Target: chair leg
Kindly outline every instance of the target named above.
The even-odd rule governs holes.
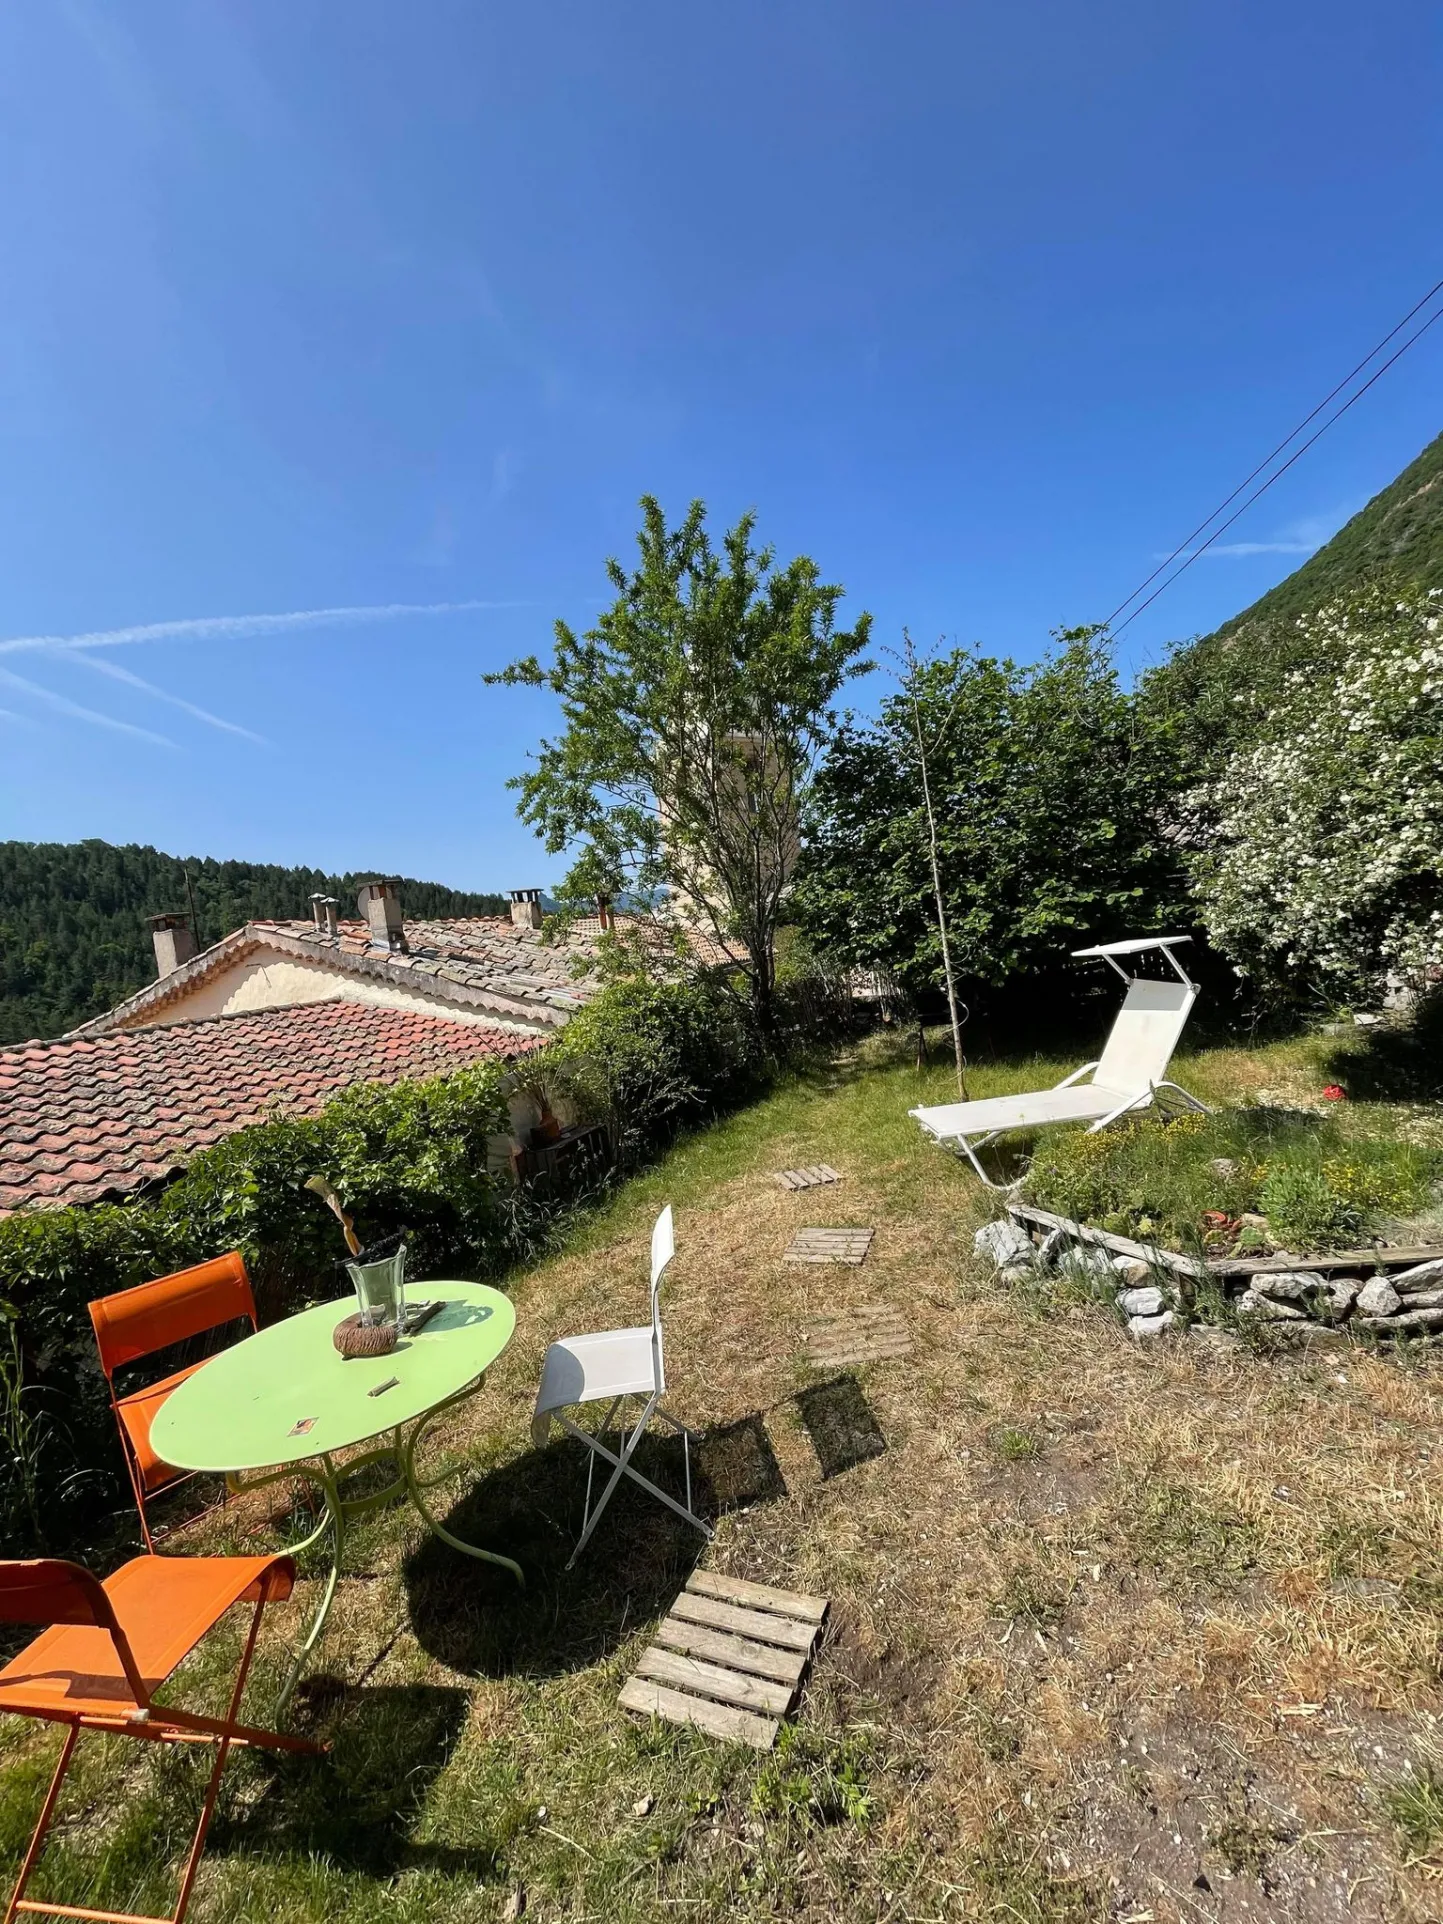
[[[226,1729],[217,1746],[217,1752],[192,1846],[183,1875],[172,1924],[181,1924],[187,1909],[218,1794],[221,1778],[237,1726],[236,1722],[254,1652],[266,1599],[262,1594],[257,1599],[247,1640],[238,1670],[235,1685],[225,1719]]]
[[[79,1733],[79,1724],[70,1724],[29,1848],[21,1866],[19,1877],[4,1916],[4,1924],[13,1924],[51,1822],[63,1780],[67,1772]]]
[[[565,1568],[573,1568],[624,1474],[674,1513],[697,1528],[709,1539],[714,1535],[712,1527],[631,1467],[631,1458],[657,1406],[659,1396],[653,1395],[640,1416],[619,1456],[610,1451],[593,1436],[565,1417],[556,1418],[563,1427],[578,1438],[592,1452],[612,1464],[614,1468],[594,1511],[590,1515]],[[688,1459],[688,1505],[690,1500]]]

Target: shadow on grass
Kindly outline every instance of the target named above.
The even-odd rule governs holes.
[[[574,1570],[565,1568],[583,1524],[587,1458],[574,1439],[559,1437],[488,1474],[440,1521],[457,1536],[514,1557],[526,1574],[523,1591],[505,1571],[473,1561],[428,1535],[403,1566],[409,1619],[421,1647],[451,1669],[471,1676],[551,1676],[583,1669],[603,1659],[625,1634],[665,1613],[706,1549],[706,1537],[624,1477]],[[710,1521],[724,1513],[785,1496],[785,1483],[759,1414],[706,1434],[692,1450],[692,1496],[695,1513]],[[681,1438],[648,1431],[632,1459],[639,1473],[681,1502],[686,1498]],[[608,1467],[598,1460],[592,1494],[599,1494]]]
[[[1362,1033],[1361,1043],[1350,1037],[1347,1046],[1335,1046],[1326,1057],[1326,1071],[1354,1100],[1413,1102],[1433,1101],[1443,1096],[1443,993],[1433,993],[1419,1004],[1410,1022],[1388,1022]]]
[[[799,1392],[795,1402],[817,1455],[823,1479],[828,1480],[884,1453],[888,1447],[879,1423],[856,1378],[848,1373]]]
[[[409,1834],[421,1815],[432,1784],[446,1766],[464,1729],[470,1706],[470,1694],[461,1688],[420,1685],[347,1687],[337,1679],[320,1676],[303,1683],[297,1699],[297,1728],[329,1741],[331,1748],[322,1756],[250,1752],[242,1769],[232,1768],[208,1841],[208,1854],[299,1858],[334,1863],[338,1868],[386,1878],[408,1868],[430,1868],[485,1878],[494,1874],[508,1839],[481,1829],[474,1843],[464,1848],[412,1841]]]

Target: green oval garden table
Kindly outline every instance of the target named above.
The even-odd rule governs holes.
[[[232,1489],[247,1489],[282,1480],[305,1477],[323,1492],[324,1514],[316,1529],[293,1549],[304,1550],[330,1533],[333,1555],[319,1609],[302,1642],[280,1700],[283,1707],[329,1615],[340,1570],[347,1518],[406,1495],[437,1538],[464,1554],[500,1565],[525,1582],[514,1560],[460,1539],[438,1522],[425,1501],[430,1484],[416,1475],[416,1449],[433,1423],[483,1386],[485,1372],[505,1348],[515,1328],[514,1306],[499,1291],[474,1283],[437,1281],[413,1285],[407,1292],[410,1305],[440,1298],[444,1306],[418,1331],[381,1357],[343,1359],[331,1338],[337,1322],[355,1308],[354,1297],[318,1306],[269,1326],[209,1360],[166,1399],[152,1426],[151,1445],[163,1460],[181,1469],[224,1473]],[[392,1461],[396,1474],[386,1487],[349,1500],[341,1494],[341,1484],[379,1461]],[[337,1462],[337,1455],[367,1444],[375,1446]]]

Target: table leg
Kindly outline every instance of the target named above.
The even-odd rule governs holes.
[[[332,1534],[330,1570],[326,1578],[320,1604],[305,1635],[297,1648],[285,1681],[276,1699],[275,1714],[278,1721],[284,1717],[299,1678],[326,1625],[337,1589],[345,1536],[345,1509],[340,1497],[334,1468],[327,1457],[321,1472],[306,1466],[301,1473],[319,1485],[323,1494],[325,1513],[322,1523],[300,1548],[313,1544],[328,1527]]]
[[[433,1515],[426,1502],[424,1491],[440,1479],[434,1479],[428,1484],[418,1479],[415,1469],[415,1452],[421,1440],[432,1424],[453,1407],[480,1389],[482,1382],[478,1381],[427,1414],[415,1427],[400,1447],[400,1468],[411,1502],[430,1530],[437,1538],[460,1553],[507,1569],[524,1590],[525,1580],[521,1567],[514,1560],[465,1541],[446,1529]]]

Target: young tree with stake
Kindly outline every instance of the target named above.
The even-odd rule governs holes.
[[[513,781],[521,796],[517,812],[538,831],[550,853],[576,852],[562,889],[571,900],[628,893],[645,901],[659,896],[672,919],[694,923],[722,945],[748,983],[752,1009],[763,1032],[774,1023],[775,937],[798,852],[801,816],[835,718],[831,705],[843,684],[869,667],[861,658],[871,625],[864,612],[847,631],[835,625],[842,587],[822,584],[815,564],[803,556],[778,569],[772,549],[754,546],[755,516],[746,513],[713,549],[700,500],[670,529],[656,499],[644,496],[636,567],[607,562],[616,600],[581,636],[559,620],[550,664],[529,656],[486,680],[547,689],[562,703],[563,731],[540,745],[533,769]]]

